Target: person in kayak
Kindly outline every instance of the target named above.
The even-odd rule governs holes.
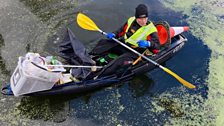
[[[138,58],[138,56],[132,52],[121,45],[112,40],[112,38],[115,38],[123,42],[137,51],[141,53],[148,49],[154,53],[158,53],[158,51],[160,48],[160,44],[157,30],[153,23],[149,20],[148,19],[148,9],[146,5],[144,4],[139,4],[135,9],[135,15],[134,17],[130,17],[127,21],[121,28],[114,32],[106,34],[108,39],[104,39],[100,40],[90,53],[92,55],[99,55],[104,53],[108,53],[108,50],[120,56],[115,59],[114,61],[107,65],[106,70],[103,70],[103,74],[101,71],[101,74],[106,75],[112,74],[115,70],[128,65],[130,66],[131,63]]]

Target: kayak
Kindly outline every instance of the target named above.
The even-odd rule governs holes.
[[[142,62],[138,64],[130,69],[129,69],[124,73],[121,74],[123,75],[115,74],[114,74],[95,79],[89,80],[85,80],[78,82],[71,82],[60,85],[55,85],[52,89],[44,91],[27,94],[25,95],[50,95],[69,94],[73,94],[87,92],[93,90],[99,89],[100,88],[107,87],[119,84],[122,82],[132,79],[133,77],[137,75],[142,74],[156,68],[156,66],[149,62],[143,61]],[[163,63],[172,57],[179,51],[184,47],[185,43],[188,40],[182,35],[178,35],[172,38],[170,47],[164,49],[154,56],[153,56],[148,57],[160,64]]]
[[[145,73],[157,67],[156,65],[143,59],[143,60],[138,61],[138,63],[129,67],[124,70],[119,72],[115,72],[114,74],[103,76],[101,76],[97,78],[86,79],[80,80],[79,81],[71,79],[72,81],[56,84],[51,88],[47,90],[39,91],[26,94],[22,95],[25,96],[35,96],[52,95],[56,95],[73,94],[82,93],[94,90],[105,87],[114,86],[120,84],[118,85],[122,84],[119,82],[124,82],[130,80],[135,76]],[[159,64],[161,64],[167,61],[183,48],[185,44],[186,41],[187,43],[187,38],[181,33],[185,31],[186,30],[180,31],[179,32],[178,34],[172,34],[175,32],[171,32],[172,36],[169,42],[169,46],[164,47],[156,54],[147,55],[147,59],[148,58],[154,61]],[[75,48],[75,47],[71,45],[71,43],[67,41],[65,41],[62,45],[63,48],[60,53],[60,56],[69,62],[72,62],[73,64],[77,63],[76,58],[77,57],[73,55],[71,49],[72,47],[74,52]],[[77,39],[73,33],[69,29],[68,35],[70,39],[73,38],[74,43],[79,43],[79,41],[76,41]],[[10,88],[10,87],[10,85],[3,86],[2,91],[3,94],[11,94],[9,93],[5,93],[4,90]],[[68,56],[69,52],[70,56]],[[86,52],[85,49],[84,52]],[[69,57],[71,56],[75,57]]]

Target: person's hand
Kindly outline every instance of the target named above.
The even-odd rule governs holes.
[[[111,39],[115,37],[115,34],[113,33],[109,33],[105,36],[109,39]]]
[[[151,42],[146,40],[141,40],[137,42],[139,47],[141,48],[150,47],[151,46]]]

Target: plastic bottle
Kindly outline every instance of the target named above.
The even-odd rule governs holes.
[[[48,65],[56,65],[56,63],[57,61],[55,57],[51,56],[47,56],[46,58]]]
[[[53,65],[57,65],[57,61],[55,57],[53,55],[51,59],[51,64]]]
[[[105,58],[102,57],[98,60],[100,61],[100,65],[106,65],[108,63]]]

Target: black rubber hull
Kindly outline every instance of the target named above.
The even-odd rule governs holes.
[[[79,82],[69,82],[69,83],[58,86],[53,87],[51,90],[43,91],[30,94],[26,94],[29,95],[41,96],[46,95],[54,95],[71,94],[82,93],[101,88],[111,86],[120,84],[119,82],[130,80],[133,76],[147,72],[155,68],[156,66],[149,62],[141,63],[143,64],[139,64],[135,67],[129,72],[125,76],[119,77],[115,76],[117,75],[113,75],[106,77],[100,78],[95,80],[91,80]],[[183,48],[184,45],[187,40],[183,35],[179,35],[175,37],[172,40],[171,46],[169,48],[165,49],[155,56],[150,58],[160,64],[163,63],[175,55],[179,50]]]

